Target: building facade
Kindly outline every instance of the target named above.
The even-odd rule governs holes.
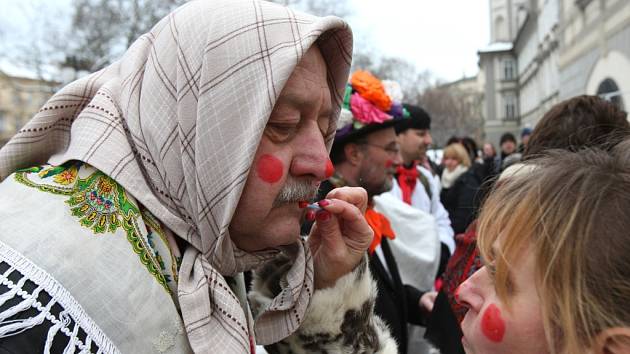
[[[508,131],[517,135],[523,127],[534,127],[543,114],[557,102],[581,94],[601,95],[625,108],[630,96],[630,1],[624,0],[490,0],[491,36],[492,43],[479,51],[480,73],[485,76],[484,97],[485,132],[487,141],[497,144],[501,134]]]
[[[57,83],[11,74],[0,70],[0,146],[4,145],[8,139],[16,133],[41,107],[52,94],[59,84]]]

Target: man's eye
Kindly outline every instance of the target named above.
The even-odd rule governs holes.
[[[294,135],[297,130],[297,124],[283,123],[269,123],[265,130],[265,134],[272,140],[277,142],[281,142],[290,139]]]

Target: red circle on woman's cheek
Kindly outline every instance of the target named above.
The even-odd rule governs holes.
[[[385,162],[385,167],[388,168],[392,167],[393,165],[393,160],[390,159]]]
[[[481,323],[481,328],[483,333],[490,341],[495,342],[501,342],[505,333],[505,323],[502,318],[500,309],[495,305],[491,303],[485,311],[482,318]]]
[[[256,171],[260,179],[268,183],[275,183],[279,181],[282,177],[284,168],[282,161],[275,157],[269,154],[265,154],[260,157],[256,167]]]

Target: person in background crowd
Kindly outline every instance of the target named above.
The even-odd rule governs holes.
[[[630,239],[628,233],[630,222],[627,213],[630,208],[630,139],[606,151],[601,149],[551,150],[526,161],[524,166],[531,166],[526,174],[514,175],[499,183],[489,196],[480,215],[477,240],[485,265],[460,285],[455,297],[468,310],[461,324],[463,333],[462,343],[467,353],[622,354],[630,352]]]
[[[369,267],[377,282],[378,293],[375,303],[375,313],[384,320],[397,342],[400,353],[407,353],[407,323],[421,325],[432,307],[433,299],[425,295],[426,289],[418,289],[402,282],[396,258],[390,246],[396,237],[388,218],[374,209],[374,198],[391,189],[395,171],[401,160],[394,125],[404,119],[405,112],[399,102],[392,101],[381,81],[366,71],[357,71],[351,76],[350,83],[347,87],[344,106],[335,136],[331,153],[331,157],[334,167],[334,173],[328,180],[322,183],[319,194],[323,196],[333,189],[347,186],[362,187],[367,191],[369,202],[366,218],[374,232],[374,238],[369,250]],[[404,208],[414,209],[399,201]]]
[[[482,157],[485,162],[489,158],[493,159],[496,155],[496,151],[493,144],[488,142],[486,142],[483,146],[482,153]]]
[[[595,147],[607,150],[616,145],[630,133],[630,124],[627,119],[627,113],[619,109],[613,104],[597,96],[582,95],[559,103],[550,109],[538,123],[535,128],[523,156],[524,161],[539,155],[550,149],[563,149],[571,151],[576,151],[588,147]]]
[[[405,104],[405,108],[410,114],[410,118],[400,121],[396,126],[397,136],[403,163],[397,170],[397,174],[390,192],[392,195],[417,209],[433,216],[438,227],[439,237],[442,246],[440,266],[437,276],[442,272],[450,255],[455,251],[454,234],[448,213],[440,201],[440,195],[441,183],[423,161],[426,161],[426,152],[432,141],[430,133],[431,118],[425,110],[418,106]]]
[[[497,175],[506,168],[504,161],[507,157],[515,153],[516,153],[517,144],[516,139],[512,133],[506,132],[501,136],[500,141],[500,154],[495,157],[494,166],[495,169],[494,174]]]
[[[440,199],[447,211],[455,234],[463,233],[476,216],[478,205],[478,193],[481,181],[472,168],[470,158],[464,146],[458,143],[454,143],[447,146],[444,150],[442,162],[445,167],[441,177],[442,187],[440,195]]]
[[[330,192],[307,241],[299,236],[299,226],[305,212],[301,202],[314,196],[319,182],[330,175],[328,155],[341,104],[352,53],[352,35],[346,23],[335,17],[320,18],[294,12],[280,5],[249,0],[189,1],[160,22],[131,46],[119,61],[60,90],[0,151],[0,351],[18,353],[54,352],[129,353],[255,353],[254,344],[276,345],[269,348],[272,353],[294,351],[395,353],[395,344],[381,320],[373,314],[375,286],[364,258],[373,233],[362,214],[367,206],[367,195],[361,188],[347,188]],[[241,272],[262,267],[249,301]],[[279,265],[277,273],[266,270],[271,265]]]
[[[526,127],[522,129],[521,134],[521,142],[518,147],[517,152],[522,153],[523,153],[528,144],[530,137],[532,133],[532,129],[528,127]]]

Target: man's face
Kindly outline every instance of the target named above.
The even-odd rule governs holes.
[[[359,164],[358,185],[366,189],[369,197],[388,191],[392,188],[392,179],[398,165],[402,162],[394,128],[390,127],[373,132],[366,137],[367,143],[360,146],[361,150],[361,159]]]
[[[524,135],[523,134],[521,141],[522,139],[522,144],[525,146],[527,146],[528,142],[530,138],[530,135],[528,134]]]
[[[508,155],[514,153],[516,149],[516,145],[513,141],[509,140],[507,140],[501,144],[501,148],[504,154],[504,155]]]
[[[536,285],[536,275],[535,260],[532,248],[528,247],[518,259],[514,260],[509,276],[509,286],[510,306],[504,303],[496,294],[492,269],[492,264],[484,266],[464,282],[456,292],[457,300],[469,309],[461,325],[464,336],[461,341],[467,354],[478,353],[490,354],[509,353],[519,354],[532,353],[539,353],[543,354],[549,352],[542,323],[541,302]]]
[[[253,161],[245,186],[229,228],[231,238],[239,248],[248,251],[255,251],[292,243],[296,241],[299,233],[303,210],[298,207],[298,201],[308,200],[315,196],[320,181],[328,177],[332,173],[325,142],[326,135],[330,134],[331,98],[326,78],[327,68],[318,46],[313,46],[308,51],[293,72],[282,91],[271,114]]]
[[[414,160],[422,160],[426,157],[426,153],[432,142],[432,138],[428,129],[408,129],[398,135],[398,140],[403,158],[405,163],[408,163]]]

